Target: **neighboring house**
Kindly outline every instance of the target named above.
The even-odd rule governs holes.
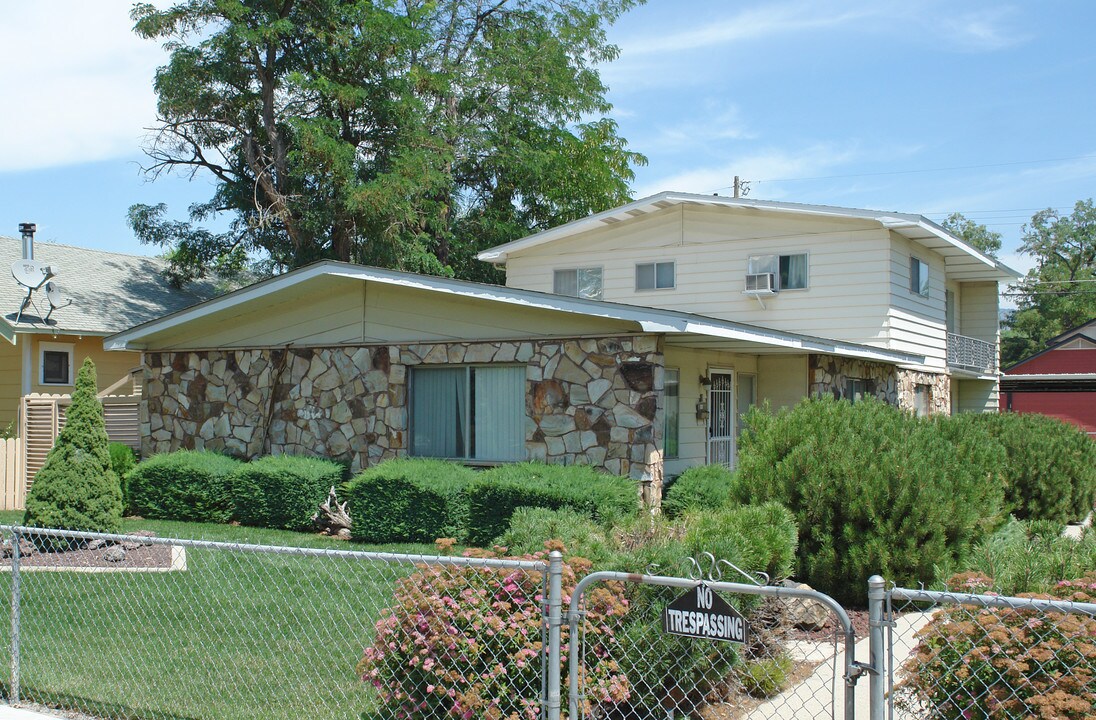
[[[481,463],[535,459],[558,463],[584,463],[636,478],[653,502],[664,475],[704,462],[733,464],[742,413],[765,400],[778,409],[810,395],[876,396],[917,413],[997,408],[997,282],[1019,276],[920,216],[670,193],[664,193],[484,252],[479,258],[506,266],[507,288],[330,262],[318,263],[123,332],[106,340],[106,348],[145,352],[146,453],[201,446],[248,457],[268,452],[305,453],[345,459],[357,468],[400,455],[446,457]]]
[[[0,280],[0,430],[11,425],[16,432],[21,397],[34,393],[69,394],[72,390],[76,371],[87,356],[96,363],[99,388],[103,390],[129,377],[130,371],[141,365],[139,352],[106,353],[101,339],[126,328],[210,298],[210,288],[203,286],[182,290],[171,287],[160,274],[166,263],[160,259],[120,254],[50,243],[34,242],[32,225],[22,239],[0,236],[0,266],[6,278]],[[56,288],[68,303],[52,310],[45,286],[31,293],[29,304],[20,312],[28,289],[17,282],[8,268],[29,254],[40,263],[52,267]]]
[[[1039,413],[1059,418],[1080,428],[1096,438],[1096,319],[1058,335],[1047,342],[1047,349],[1008,368],[1001,379],[1000,410],[1024,413]]]

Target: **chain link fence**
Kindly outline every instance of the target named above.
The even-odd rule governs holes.
[[[847,652],[855,641],[847,613],[828,597],[808,590],[656,576],[598,572],[583,578],[571,600],[570,628],[579,634],[580,648],[570,666],[570,715],[587,720],[675,719],[726,720],[745,718],[820,718],[851,717],[853,658]],[[816,630],[808,633],[794,626],[806,614],[813,614]],[[674,610],[688,605],[695,594],[700,611]],[[614,614],[605,609],[623,605],[628,611]]]
[[[12,599],[12,622],[3,628],[4,666],[12,669],[3,691],[13,703],[60,708],[100,718],[228,719],[317,717],[322,718],[526,718],[541,718],[547,684],[549,562],[483,558],[422,556],[53,531],[1,526],[5,542],[1,592]]]
[[[1067,720],[1096,717],[1096,604],[1075,600],[1058,600],[1029,597],[1006,597],[986,593],[942,592],[893,588],[885,592],[884,623],[889,661],[887,714],[889,718],[977,719],[1048,718]],[[1087,600],[1096,589],[1094,585],[1072,595]]]

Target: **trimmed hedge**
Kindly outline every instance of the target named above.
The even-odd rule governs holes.
[[[1007,509],[1019,519],[1049,520],[1059,523],[1081,520],[1092,510],[1096,494],[1096,444],[1083,431],[1058,419],[1038,414],[989,413],[985,414],[962,414],[951,419],[949,423],[977,425],[991,434],[1005,448],[1006,458],[1000,469],[1004,475]]]
[[[475,471],[455,463],[429,459],[393,459],[362,472],[351,481],[345,493],[349,511],[353,520],[352,539],[375,543],[404,542],[430,542],[443,537],[464,539],[468,510],[467,490],[476,476]]]
[[[726,506],[730,501],[731,490],[733,482],[733,475],[729,469],[719,465],[703,465],[689,468],[668,488],[662,503],[662,511],[669,517],[676,517],[693,510],[710,510]]]
[[[470,544],[485,546],[503,534],[509,526],[511,517],[518,507],[536,507],[552,509],[570,508],[606,524],[617,518],[634,515],[639,511],[639,500],[635,482],[625,477],[602,474],[590,467],[581,465],[564,466],[535,463],[520,463],[496,467],[483,473],[468,489],[468,508],[467,539]]]
[[[815,588],[849,604],[862,604],[867,578],[877,573],[901,585],[933,579],[935,566],[953,563],[967,554],[975,541],[1001,524],[1004,496],[1000,472],[1005,449],[978,423],[949,423],[946,419],[920,420],[878,401],[851,403],[826,398],[806,400],[776,415],[755,408],[747,417],[748,430],[742,437],[734,494],[741,503],[756,504],[775,499],[793,512],[799,529],[798,576]]]
[[[338,463],[311,457],[281,455],[259,458],[240,467],[231,477],[230,486],[235,505],[235,517],[243,524],[277,529],[306,530],[312,527],[312,518],[318,506],[326,497],[331,487],[341,485],[345,468]]]
[[[129,474],[129,490],[132,507],[136,513],[146,518],[200,522],[225,523],[232,519],[234,507],[229,485],[231,477],[242,464],[238,460],[211,452],[183,450],[154,456],[138,464]]]

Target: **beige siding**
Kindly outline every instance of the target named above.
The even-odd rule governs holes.
[[[960,306],[960,314],[961,334],[995,344],[999,342],[999,308],[998,304],[999,290],[997,282],[969,282],[961,284],[962,300]]]
[[[768,401],[773,411],[786,407],[792,407],[808,395],[809,372],[808,367],[808,355],[771,355],[758,357],[758,402]]]
[[[953,379],[952,385],[953,401],[953,407],[959,412],[997,412],[999,408],[999,386],[996,381],[982,380]]]
[[[0,339],[0,429],[4,429],[16,419],[19,399],[21,395],[21,369],[22,345],[11,345],[7,340]]]
[[[941,256],[892,232],[890,256],[890,292],[888,322],[891,349],[926,356],[926,366],[939,371],[946,367],[945,265]],[[911,291],[910,262],[911,256],[929,264],[929,293],[927,297]]]
[[[289,344],[304,346],[498,339],[628,333],[640,329],[636,323],[591,317],[396,286],[346,279],[320,291],[306,283],[287,291],[276,304],[266,298],[227,309],[188,324],[182,332],[167,330],[149,340],[148,349],[166,348],[179,349],[267,347]]]
[[[140,365],[140,352],[108,352],[103,349],[103,338],[95,336],[64,336],[32,335],[34,336],[20,336],[20,342],[25,337],[32,337],[32,378],[31,393],[70,394],[73,390],[73,385],[45,385],[41,383],[41,356],[42,344],[71,346],[73,351],[72,380],[86,358],[90,358],[96,367],[98,389],[102,390],[110,386]]]
[[[885,346],[888,295],[889,243],[886,231],[866,222],[714,208],[679,206],[654,215],[609,226],[512,255],[506,265],[508,286],[551,292],[554,269],[590,267],[603,268],[604,300],[678,310],[835,339]],[[788,290],[760,301],[743,293],[748,260],[751,255],[805,253],[809,254],[809,287],[805,290]],[[635,264],[668,260],[676,262],[676,287],[671,290],[635,291]]]

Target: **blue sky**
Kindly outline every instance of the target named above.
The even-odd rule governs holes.
[[[958,210],[1004,234],[1003,260],[1023,270],[1031,261],[1014,255],[1023,224],[1035,210],[1051,206],[1068,213],[1075,201],[1096,195],[1096,47],[1089,36],[1096,25],[1096,3],[1085,0],[1025,3],[919,0],[808,1],[653,0],[625,15],[609,32],[622,57],[602,70],[622,135],[651,161],[637,172],[634,188],[638,196],[664,190],[728,194],[735,173],[750,181],[750,197],[920,213],[937,220]],[[130,204],[164,202],[180,217],[189,203],[209,197],[209,181],[165,178],[150,184],[139,173],[143,132],[154,121],[153,73],[165,56],[157,46],[132,36],[126,0],[5,4],[0,32],[0,87],[5,88],[5,110],[0,115],[0,234],[16,235],[19,221],[37,222],[39,239],[147,255],[157,250],[139,245],[124,222]]]

